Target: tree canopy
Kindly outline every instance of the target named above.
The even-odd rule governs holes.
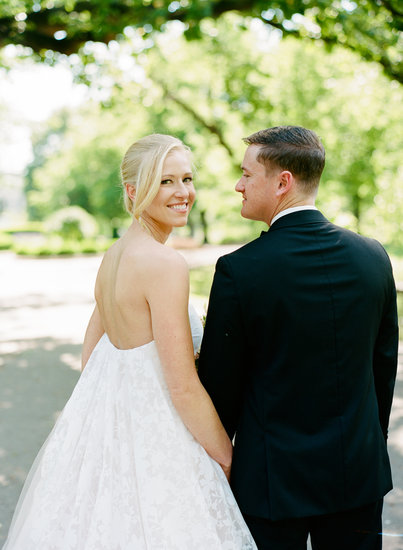
[[[317,204],[330,219],[339,224],[379,238],[389,246],[401,246],[403,192],[401,188],[402,170],[400,159],[403,141],[403,129],[400,122],[403,114],[402,87],[386,78],[376,64],[366,64],[358,55],[337,46],[328,54],[318,42],[302,42],[296,39],[281,40],[267,53],[259,35],[271,34],[260,20],[250,20],[246,29],[239,27],[244,18],[228,13],[218,21],[204,22],[205,39],[189,42],[173,28],[155,36],[153,47],[144,54],[124,57],[125,51],[132,52],[131,44],[123,43],[108,51],[109,57],[89,64],[93,88],[109,80],[114,84],[105,103],[85,102],[80,110],[76,109],[65,119],[59,114],[34,143],[35,160],[30,169],[26,188],[28,205],[33,219],[44,219],[57,208],[78,205],[94,215],[102,226],[109,230],[113,217],[117,226],[127,218],[121,203],[117,168],[126,148],[138,138],[152,132],[170,133],[183,139],[193,152],[196,169],[197,200],[186,232],[193,229],[199,239],[201,228],[212,242],[249,240],[264,228],[261,224],[241,220],[239,215],[240,197],[234,190],[245,148],[242,138],[261,128],[287,123],[301,125],[315,130],[325,143],[327,159]]]
[[[203,20],[216,19],[226,12],[234,11],[246,17],[258,18],[279,31],[285,36],[292,35],[302,39],[320,40],[330,46],[340,44],[360,54],[364,59],[380,63],[388,76],[403,83],[403,10],[401,0],[267,0],[168,0],[0,0],[0,48],[10,43],[29,47],[41,57],[49,50],[69,55],[78,51],[87,42],[91,41],[108,43],[125,35],[131,27],[140,30],[145,39],[157,31],[161,31],[169,21],[178,20],[186,25],[186,38],[200,38],[203,34]]]

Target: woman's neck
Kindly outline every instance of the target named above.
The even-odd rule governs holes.
[[[136,231],[141,231],[149,235],[153,238],[160,243],[164,245],[171,233],[172,229],[171,227],[163,226],[159,225],[149,218],[143,218],[141,216],[139,220],[134,218],[131,227]]]

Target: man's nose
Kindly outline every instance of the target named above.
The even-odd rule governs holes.
[[[236,184],[235,189],[238,192],[243,192],[244,190],[244,186],[242,182],[242,177],[241,180],[240,178]]]

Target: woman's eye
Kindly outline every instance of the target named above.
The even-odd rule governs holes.
[[[192,177],[187,177],[182,180],[186,183],[192,183],[193,179]]]
[[[164,179],[166,180],[162,180],[161,183],[163,185],[169,184],[173,182],[172,181],[171,179]]]

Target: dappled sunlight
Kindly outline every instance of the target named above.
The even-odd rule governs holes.
[[[93,306],[93,284],[101,257],[49,260],[21,260],[7,256],[0,257],[0,268],[4,282],[0,292],[2,307],[0,311],[0,321],[4,327],[2,336],[0,366],[0,486],[2,494],[0,501],[0,546],[6,532],[24,480],[35,457],[65,405],[80,375],[80,362],[82,343],[85,327]],[[403,505],[403,482],[401,472],[403,456],[403,352],[402,348],[390,425],[389,445],[395,488],[385,499],[385,532],[399,533],[400,516]],[[233,249],[238,245],[223,247],[207,246],[201,251],[193,249],[180,251],[191,266],[191,300],[201,316],[205,313],[216,260],[218,256]],[[394,546],[388,539],[384,544],[385,550],[397,550],[399,546]]]
[[[65,353],[60,356],[60,360],[67,365],[72,369],[77,371],[81,371],[81,355],[74,355],[70,353]]]
[[[389,427],[388,447],[392,451],[399,454],[400,462],[403,458],[403,361],[402,346],[399,356],[399,367],[396,380],[394,395],[391,412]]]
[[[200,316],[205,316],[216,258],[240,245],[194,247],[199,243],[236,243],[257,237],[260,225],[240,218],[241,196],[233,191],[244,149],[243,137],[267,125],[298,124],[314,129],[325,144],[327,160],[317,204],[329,220],[380,240],[391,255],[399,291],[399,322],[403,324],[403,279],[401,155],[402,74],[400,19],[396,2],[360,2],[349,0],[328,3],[278,1],[263,7],[261,2],[240,3],[236,12],[223,0],[199,2],[133,0],[136,18],[125,3],[95,0],[91,13],[78,2],[16,0],[0,3],[5,39],[2,49],[0,106],[3,117],[0,168],[3,187],[0,198],[0,248],[14,246],[13,252],[0,253],[0,324],[4,326],[0,354],[0,547],[21,487],[36,454],[60,414],[80,375],[82,341],[94,304],[94,282],[102,255],[84,257],[84,252],[101,253],[129,222],[122,212],[118,173],[121,154],[130,142],[153,130],[180,136],[194,153],[198,197],[187,227],[175,236],[191,269],[190,299]],[[388,444],[396,488],[385,499],[384,528],[390,536],[384,542],[384,550],[403,550],[403,348],[390,421]],[[76,211],[71,222],[72,207],[88,210],[87,221],[93,218],[93,230],[85,228],[84,217]],[[94,241],[103,232],[105,248],[82,239],[88,232]],[[39,254],[66,255],[54,260],[39,259]],[[39,226],[30,232],[24,222],[36,219]],[[112,5],[113,19],[107,9],[96,9]],[[71,260],[67,254],[83,254]]]
[[[393,434],[389,436],[388,443],[388,448],[390,449],[393,447],[395,451],[399,453],[403,460],[403,450],[402,446],[403,438],[403,425],[398,428],[394,428],[393,430]]]
[[[391,463],[394,488],[385,498],[383,518],[384,546],[384,550],[401,550],[403,547],[402,543],[403,537],[395,535],[403,535],[401,517],[401,513],[403,509],[403,484],[402,475],[403,445],[403,349],[401,343],[399,358],[399,364],[389,426],[388,449]]]
[[[0,486],[6,487],[9,483],[7,477],[2,474],[0,474]]]
[[[2,347],[8,351],[3,356],[3,363],[0,369],[0,412],[1,416],[0,429],[0,485],[2,489],[2,497],[0,505],[0,515],[2,519],[0,529],[0,542],[4,536],[23,483],[36,455],[52,428],[57,418],[64,407],[79,377],[76,366],[80,364],[81,344],[75,344],[66,339],[44,338],[26,338],[28,339],[9,340]]]

